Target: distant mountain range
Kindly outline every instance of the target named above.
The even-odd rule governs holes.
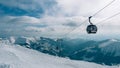
[[[97,63],[110,65],[115,64],[119,64],[120,62],[120,41],[112,39],[108,39],[110,40],[106,40],[97,42],[95,46],[90,47],[86,47],[86,48],[75,52],[74,55],[70,56],[71,59],[82,60],[84,60],[92,62],[96,62]]]
[[[67,57],[74,60],[83,60],[87,61],[92,62],[103,64],[111,65],[116,64],[114,65],[119,64],[120,64],[120,40],[113,39],[109,39],[101,41],[86,40],[80,39],[53,39],[41,37],[39,38],[30,37],[32,38],[24,37],[17,37],[19,38],[12,37],[8,38],[10,39],[5,39],[14,44],[18,44],[25,47],[36,50],[41,52],[46,53],[57,56],[66,57]]]

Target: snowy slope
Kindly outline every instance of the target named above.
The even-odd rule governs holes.
[[[117,68],[119,67],[114,67],[104,66],[93,63],[86,62],[82,61],[75,61],[63,58],[59,58],[59,57],[52,56],[38,52],[34,50],[25,48],[17,45],[13,45],[9,44],[0,43],[0,68],[2,64],[9,64],[11,68]]]
[[[112,55],[114,55],[114,58],[116,56],[120,56],[120,41],[115,39],[110,39],[108,40],[107,40],[104,42],[100,44],[99,45],[100,50],[101,48],[102,53],[107,54],[108,53]]]
[[[102,63],[109,65],[113,65],[114,64],[115,65],[120,64],[120,40],[113,39],[109,39],[107,40],[99,41],[94,44],[95,43],[91,43],[93,44],[93,46],[87,47],[83,49],[77,51],[73,53],[74,54],[70,56],[71,59],[82,60],[93,62],[101,64],[104,64]],[[85,44],[89,45],[89,43],[87,43]]]

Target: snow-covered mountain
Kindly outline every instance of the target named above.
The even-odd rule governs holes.
[[[49,54],[44,54],[35,50],[30,49],[17,45],[15,45],[7,43],[7,44],[4,42],[0,42],[0,68],[120,68],[116,66],[107,66],[103,65],[103,66],[98,64],[82,61],[74,61],[69,59],[61,58],[55,56],[47,55]]]
[[[31,37],[27,37],[21,36],[23,37],[10,37],[9,39],[10,43],[17,44],[18,44],[25,47],[39,51],[44,53],[48,53],[52,55],[58,55],[58,53],[60,50],[58,47],[59,44],[58,44],[57,40],[54,40],[49,38],[39,37],[41,38]]]
[[[56,40],[48,38],[40,37],[41,38],[27,37],[22,37],[14,38],[16,37],[11,37],[8,39],[4,40],[4,42],[9,42],[15,44],[16,44],[32,49],[45,53],[50,54],[55,56],[66,57],[67,57],[74,60],[83,60],[97,63],[111,65],[116,64],[120,64],[120,59],[119,61],[120,55],[120,40],[112,39],[105,40],[101,41],[85,40],[81,39],[68,39]]]
[[[34,49],[42,52],[47,53],[54,55],[57,55],[65,57],[66,55],[66,57],[70,55],[72,53],[74,53],[74,51],[85,48],[85,47],[92,46],[90,45],[94,42],[92,41],[87,41],[88,44],[89,42],[89,45],[84,44],[87,42],[85,41],[87,40],[79,39],[61,39],[63,40],[58,39],[56,40],[48,38],[43,37],[37,38],[29,37],[31,38],[27,37],[20,37],[16,38],[10,37],[9,39],[10,41],[14,39],[14,44],[19,44],[19,45]],[[59,51],[61,51],[62,54],[61,55]]]
[[[105,40],[107,41],[100,44],[99,43],[99,47],[104,54],[109,53],[111,55],[116,56],[120,56],[120,41],[115,39],[111,39],[109,40]]]
[[[73,56],[71,56],[72,59],[83,60],[94,62],[98,63],[102,63],[100,64],[104,63],[108,65],[116,64],[120,64],[120,41],[115,39],[110,39],[106,40],[97,42],[95,46],[90,47],[86,47],[86,48],[75,52]]]

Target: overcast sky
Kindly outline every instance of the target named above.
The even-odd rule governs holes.
[[[88,35],[86,32],[86,28],[89,24],[87,20],[83,25],[79,27],[79,23],[80,24],[85,21],[88,17],[92,15],[105,6],[113,0],[8,0],[0,0],[0,37],[15,36],[40,36],[56,38],[61,37],[84,38],[82,39],[91,38],[89,39],[96,38],[118,38],[119,35],[120,37],[120,15],[103,22],[99,22],[101,21],[119,12],[120,12],[120,0],[117,0],[104,10],[95,16],[93,17],[92,22],[95,24],[98,26],[98,30],[97,34],[92,35]],[[72,29],[76,28],[78,28],[77,29],[73,31],[72,30]],[[72,32],[66,35],[66,33],[70,32],[70,31],[72,31]],[[100,23],[98,24],[95,23]]]

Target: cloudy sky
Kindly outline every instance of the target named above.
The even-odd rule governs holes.
[[[83,24],[80,26],[79,25],[89,18],[88,17],[92,15],[112,1],[113,0],[8,0],[0,0],[0,37],[17,36],[40,36],[56,38],[62,37],[81,38],[85,39],[88,38],[92,39],[95,38],[118,38],[119,35],[120,37],[120,15],[118,15],[106,21],[101,21],[115,14],[120,12],[120,0],[117,0],[108,7],[106,8],[101,12],[96,15],[92,20],[92,22],[98,26],[98,30],[97,34],[91,35],[90,35],[86,33],[86,29],[87,25],[89,25],[88,21],[87,21]],[[72,32],[68,34],[69,31],[73,31]],[[71,30],[75,29],[74,31]]]

